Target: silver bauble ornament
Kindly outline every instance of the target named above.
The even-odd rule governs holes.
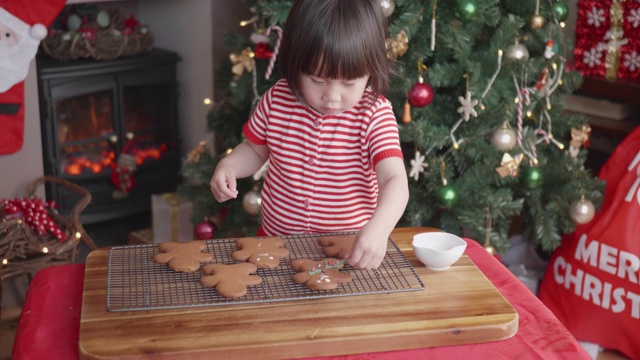
[[[524,45],[517,43],[516,44],[509,46],[506,51],[506,57],[511,61],[527,61],[529,58],[529,54],[527,49]]]
[[[540,29],[544,27],[546,22],[545,18],[542,16],[538,14],[534,15],[530,18],[530,27],[536,29]]]
[[[501,151],[505,152],[512,149],[516,144],[516,135],[513,129],[507,126],[503,125],[500,129],[495,130],[491,135],[491,144],[496,148]]]
[[[261,196],[260,192],[254,189],[245,194],[243,198],[243,207],[245,211],[249,214],[254,216],[259,214],[261,210]]]
[[[393,0],[380,0],[380,4],[382,7],[385,17],[389,17],[393,12],[395,9],[395,1]]]
[[[594,218],[595,212],[595,208],[594,204],[583,196],[580,199],[571,203],[569,211],[569,214],[572,220],[578,224],[585,224],[589,222]]]

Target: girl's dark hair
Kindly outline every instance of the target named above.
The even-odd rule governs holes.
[[[369,85],[375,94],[386,95],[388,90],[392,61],[388,59],[385,44],[387,33],[387,24],[379,0],[295,0],[285,24],[280,51],[279,62],[280,72],[297,98],[304,103],[299,87],[299,75],[304,74],[333,79],[354,79],[369,75]]]

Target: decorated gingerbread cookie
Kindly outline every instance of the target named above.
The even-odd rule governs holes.
[[[161,264],[167,264],[170,269],[179,272],[196,272],[200,267],[201,263],[211,261],[213,258],[213,254],[202,252],[208,248],[205,243],[201,241],[192,241],[184,243],[170,242],[160,243],[159,248],[160,252],[154,256],[154,262]]]
[[[204,275],[200,278],[200,283],[206,287],[215,287],[216,292],[221,296],[231,298],[237,298],[246,295],[247,291],[247,286],[252,286],[262,284],[262,278],[255,275],[250,275],[257,271],[257,265],[250,263],[227,264],[209,264],[202,267],[202,271]]]
[[[347,235],[323,236],[319,237],[318,243],[323,247],[323,251],[326,256],[333,257],[337,257],[343,260],[349,254],[352,248],[356,238],[355,234],[351,234]]]
[[[343,265],[347,261],[329,258],[324,260],[318,261],[307,259],[297,259],[292,261],[291,266],[293,270],[298,271],[292,278],[295,283],[304,284],[309,288],[313,290],[329,290],[336,289],[339,284],[351,282],[352,278],[350,274],[338,271]]]
[[[284,239],[277,237],[264,237],[262,238],[243,238],[237,240],[237,245],[239,250],[233,252],[232,255],[233,259],[240,261],[247,261],[254,264],[260,268],[274,268],[278,266],[280,262],[280,259],[289,255],[289,251],[284,246]]]

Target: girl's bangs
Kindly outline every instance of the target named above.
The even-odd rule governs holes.
[[[304,74],[315,76],[322,78],[351,80],[363,77],[372,73],[370,59],[366,56],[367,52],[363,43],[356,44],[353,37],[348,37],[343,35],[341,39],[335,39],[332,41],[326,41],[318,46],[310,46],[307,50],[310,56],[307,56],[308,62],[304,64],[302,70]],[[329,61],[324,61],[324,59],[329,59]]]

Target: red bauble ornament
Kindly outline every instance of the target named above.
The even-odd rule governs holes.
[[[432,88],[429,84],[424,82],[424,81],[421,75],[417,81],[413,86],[408,93],[408,100],[411,105],[417,107],[424,107],[428,105],[432,102],[434,93]]]
[[[207,219],[197,224],[195,228],[195,235],[198,240],[204,240],[213,239],[216,228],[215,223]]]

